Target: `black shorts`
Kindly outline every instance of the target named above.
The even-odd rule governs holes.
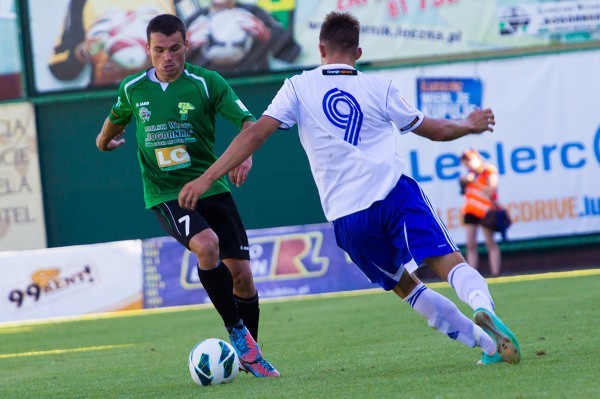
[[[480,225],[482,219],[470,213],[466,213],[463,218],[464,224]]]
[[[249,260],[249,245],[247,235],[231,193],[227,192],[201,199],[197,202],[196,209],[192,211],[180,207],[177,200],[168,201],[152,208],[158,219],[160,224],[165,231],[188,249],[190,240],[195,235],[208,228],[212,229],[216,234],[219,240],[220,259],[232,258]]]

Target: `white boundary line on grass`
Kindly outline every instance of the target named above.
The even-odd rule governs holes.
[[[71,316],[29,320],[13,322],[0,322],[0,334],[21,332],[25,325],[31,327],[41,325],[56,324],[75,321],[117,318],[133,316],[166,313],[170,313],[193,310],[213,308],[211,303],[206,304],[200,304],[147,309],[129,310]],[[497,284],[528,281],[589,276],[600,274],[600,268],[596,269],[590,269],[522,275],[491,278],[486,279],[489,284]],[[385,292],[379,288],[368,289],[349,291],[305,295],[290,297],[261,299],[261,302],[269,303],[274,302],[284,302],[325,298],[359,296]],[[449,287],[448,282],[433,282],[426,285],[432,288],[440,288]]]
[[[117,345],[97,346],[88,347],[84,347],[69,349],[58,349],[42,351],[34,351],[17,353],[5,354],[0,354],[0,360],[4,359],[20,357],[25,357],[45,355],[64,354],[69,353],[73,353],[104,350],[114,349],[127,347],[134,346],[134,344],[121,344]]]

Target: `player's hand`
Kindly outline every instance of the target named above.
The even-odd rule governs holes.
[[[191,22],[187,29],[187,37],[189,45],[190,50],[202,47],[208,40],[210,32],[210,18],[203,16],[199,16]]]
[[[126,140],[123,136],[125,132],[123,131],[108,142],[104,148],[99,147],[99,143],[101,139],[102,135],[102,133],[99,134],[96,140],[96,143],[98,147],[102,151],[112,151],[116,149],[124,144]]]
[[[242,28],[246,31],[257,40],[262,42],[266,42],[270,40],[271,36],[271,29],[265,25],[265,23],[256,16],[252,16],[246,24],[246,22],[242,24]]]
[[[123,136],[123,133],[121,133],[113,139],[107,144],[107,147],[108,151],[111,151],[119,147],[125,143],[125,138],[121,137]]]
[[[493,133],[493,128],[495,124],[495,118],[494,114],[492,110],[488,108],[484,109],[477,109],[470,113],[467,118],[472,125],[474,133],[480,133],[488,130]]]
[[[83,64],[93,62],[95,57],[104,51],[105,40],[102,39],[102,38],[96,37],[86,39],[77,45],[74,51],[74,54],[78,61]]]
[[[252,166],[252,157],[250,157],[247,159],[238,166],[229,172],[229,177],[232,183],[238,187],[242,185],[246,180],[249,172]]]
[[[205,183],[201,177],[196,179],[189,182],[183,187],[178,196],[178,203],[182,208],[190,210],[194,210],[196,206],[197,202],[201,195],[205,193],[209,189],[211,185],[210,183]]]

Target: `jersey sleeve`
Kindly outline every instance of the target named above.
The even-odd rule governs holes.
[[[298,107],[298,99],[295,92],[293,84],[290,79],[286,79],[283,86],[280,89],[263,115],[268,116],[275,119],[281,123],[280,128],[285,130],[289,129],[297,123]]]
[[[109,117],[110,121],[116,124],[124,125],[129,123],[131,121],[133,114],[133,109],[130,102],[126,96],[125,87],[126,81],[123,81],[119,88],[119,93],[116,101],[113,105],[110,112]]]
[[[386,112],[391,121],[392,120],[402,135],[417,128],[422,123],[424,116],[422,112],[414,107],[405,99],[400,91],[390,82],[386,102]]]
[[[245,121],[255,121],[256,119],[221,75],[214,73],[213,78],[213,84],[210,85],[210,90],[214,90],[214,93],[209,93],[211,98],[215,99],[214,107],[216,111],[240,129]]]

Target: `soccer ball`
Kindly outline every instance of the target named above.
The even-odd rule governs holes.
[[[109,39],[106,44],[106,51],[111,61],[115,62],[119,67],[126,69],[141,69],[147,64],[148,56],[146,49],[146,43],[145,39],[123,36],[116,36]]]
[[[208,35],[206,43],[202,46],[201,51],[204,57],[217,66],[233,66],[243,59],[249,52],[253,44],[253,38],[249,32],[244,28],[250,28],[255,24],[251,13],[243,9],[238,8],[236,9],[227,9],[218,11],[210,15],[208,25]]]
[[[161,14],[161,10],[155,7],[140,7],[134,10],[123,10],[114,6],[98,17],[87,32],[86,37],[90,44],[90,55],[95,56],[103,51],[113,63],[124,69],[141,69],[147,65],[149,59],[146,49],[146,27],[150,20],[157,15]]]
[[[238,356],[233,347],[228,343],[222,340],[214,338],[210,338],[198,343],[192,350],[189,356],[188,364],[191,377],[198,385],[205,386],[213,385],[230,382],[237,376],[239,369],[239,361]]]

